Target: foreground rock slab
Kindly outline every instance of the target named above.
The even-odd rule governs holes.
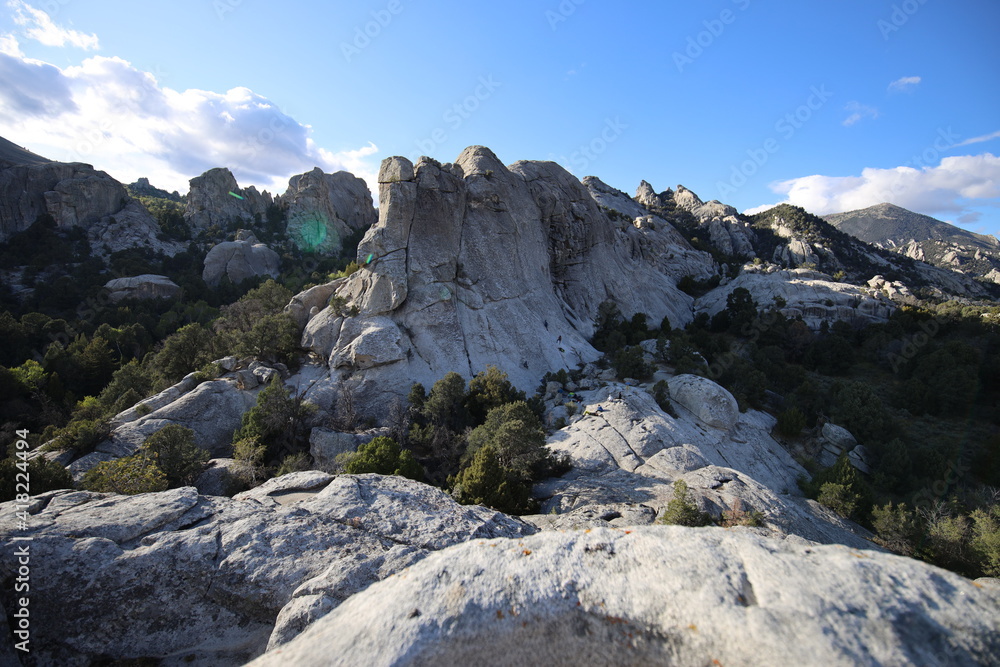
[[[286,665],[523,665],[846,665],[865,664],[972,665],[993,664],[1000,651],[1000,597],[957,575],[907,558],[837,546],[793,546],[735,530],[652,527],[628,531],[608,529],[565,533],[546,532],[520,540],[473,541],[443,551],[353,597],[286,646],[272,651],[252,663],[255,667]]]
[[[400,477],[333,475],[308,471],[285,476],[236,499],[200,496],[193,487],[135,496],[59,491],[35,497],[30,508],[32,654],[25,664],[75,666],[146,660],[167,665],[240,665],[262,653],[269,642],[281,643],[358,591],[435,551],[469,539],[521,536],[534,530],[518,520],[485,508],[459,506],[440,490]],[[0,602],[5,609],[15,609],[13,575],[18,566],[13,547],[0,552]],[[0,542],[13,544],[16,503],[0,504]],[[321,580],[322,591],[302,586]]]

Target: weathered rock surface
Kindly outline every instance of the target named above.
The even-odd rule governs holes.
[[[224,229],[233,222],[247,224],[266,217],[268,207],[274,203],[270,194],[266,192],[260,193],[254,187],[240,188],[235,178],[228,168],[214,168],[190,180],[184,216],[187,223],[195,230],[206,229],[214,225]]]
[[[205,257],[202,277],[208,285],[215,286],[224,276],[237,285],[247,279],[260,276],[269,276],[275,279],[280,273],[280,256],[264,244],[259,243],[252,233],[241,231],[236,241],[219,243],[212,248]]]
[[[11,236],[28,228],[42,215],[51,215],[58,229],[65,230],[76,227],[88,230],[89,239],[95,251],[103,255],[133,247],[147,248],[173,256],[181,249],[180,245],[157,240],[159,229],[155,221],[139,202],[130,198],[124,186],[104,172],[95,170],[91,165],[79,163],[62,163],[50,161],[0,139],[7,146],[0,161],[0,242],[7,241]]]
[[[129,299],[138,299],[142,300],[153,299],[178,299],[181,295],[182,289],[167,277],[153,274],[145,274],[137,276],[114,279],[105,284],[105,289],[109,290],[109,298],[113,302]]]
[[[329,254],[338,254],[342,248],[342,239],[353,232],[371,227],[377,221],[377,212],[373,205],[371,194],[364,181],[345,171],[328,174],[317,168],[312,171],[291,178],[287,192],[278,199],[278,204],[287,211],[287,232],[290,239],[301,249]]]
[[[665,274],[677,279],[688,276],[698,279],[706,279],[717,273],[717,267],[710,254],[694,249],[686,239],[666,220],[647,209],[624,193],[609,186],[596,177],[588,176],[582,180],[591,195],[600,206],[618,213],[617,219],[628,218],[635,230],[622,227],[643,259],[656,266]]]
[[[681,375],[672,378],[668,381],[670,397],[693,413],[705,424],[727,431],[735,427],[739,420],[739,408],[736,400],[727,390],[709,379],[693,375]]]
[[[98,660],[166,659],[169,664],[240,665],[262,652],[275,628],[283,638],[292,638],[307,621],[319,617],[351,595],[436,551],[465,540],[523,536],[535,530],[522,522],[485,508],[459,506],[438,489],[400,478],[372,475],[331,477],[317,473],[303,473],[244,500],[199,496],[193,487],[131,497],[59,490],[34,498],[30,511],[32,567],[32,650],[36,664],[89,665]],[[16,523],[14,502],[0,505],[0,536],[7,542]],[[3,549],[0,558],[4,573],[17,571],[13,549]],[[11,609],[12,586],[4,586],[0,597],[6,609]]]
[[[557,519],[531,518],[538,526],[623,525],[634,519],[641,525],[652,520],[646,507],[658,516],[673,498],[673,483],[682,478],[687,483],[692,500],[715,517],[736,505],[744,511],[761,511],[765,518],[767,535],[783,538],[791,535],[814,542],[844,544],[860,548],[875,548],[862,528],[844,521],[817,503],[801,497],[796,479],[809,474],[769,435],[775,419],[761,412],[738,413],[725,390],[706,379],[689,387],[687,375],[671,380],[671,395],[678,418],[663,413],[645,389],[615,384],[603,389],[577,394],[584,414],[548,438],[548,448],[558,455],[569,455],[574,468],[561,478],[547,480],[535,486],[535,497],[542,499],[541,513],[557,512]],[[691,402],[699,413],[691,412],[674,393],[674,385],[684,389],[685,402]],[[718,409],[701,410],[698,396],[716,405]],[[705,422],[717,422],[721,414],[728,430]]]
[[[487,148],[470,147],[451,165],[423,158],[415,167],[403,157],[384,161],[380,176],[380,219],[361,243],[358,257],[374,258],[337,289],[337,294],[361,311],[356,318],[325,308],[307,324],[302,344],[330,361],[333,384],[350,377],[359,383],[359,398],[370,406],[391,398],[387,392],[404,392],[415,380],[429,386],[451,370],[470,377],[492,364],[502,367],[517,386],[532,390],[543,373],[596,359],[599,355],[587,342],[599,304],[614,299],[626,316],[643,311],[656,323],[666,315],[676,327],[691,320],[691,299],[676,288],[675,281],[640,256],[638,238],[641,232],[629,224],[625,230],[612,223],[582,183],[553,162],[520,162],[506,168]]]
[[[164,427],[175,424],[191,429],[194,433],[194,443],[215,457],[226,457],[232,454],[231,444],[234,431],[239,428],[243,413],[254,406],[259,388],[244,391],[238,387],[236,378],[228,377],[198,384],[193,377],[188,377],[180,383],[118,415],[111,422],[112,431],[109,438],[97,445],[94,452],[71,463],[68,467],[76,480],[100,462],[133,455],[148,437]]]
[[[156,221],[148,211],[138,200],[130,199],[122,209],[112,215],[105,216],[88,228],[88,239],[94,252],[106,258],[116,252],[133,248],[147,249],[153,252],[173,256],[187,248],[183,243],[160,239],[161,231]]]
[[[896,309],[896,305],[879,292],[844,283],[835,282],[828,275],[805,269],[781,270],[770,271],[747,265],[740,275],[697,300],[695,310],[713,315],[726,308],[728,295],[738,288],[747,289],[761,310],[774,307],[777,299],[784,300],[785,305],[777,308],[785,317],[792,319],[801,318],[812,330],[818,330],[825,320],[829,325],[838,320],[858,325],[886,321]]]
[[[655,526],[627,531],[607,529],[564,533],[546,532],[520,540],[473,541],[440,552],[353,597],[288,645],[259,658],[253,665],[328,665],[332,657],[344,664],[389,665],[401,664],[706,665],[990,664],[1000,650],[1000,600],[962,577],[907,558],[843,547],[784,544],[740,531]]]

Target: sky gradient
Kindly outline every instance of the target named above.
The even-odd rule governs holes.
[[[0,23],[0,135],[52,159],[88,162],[127,183],[145,175],[158,187],[186,192],[187,180],[215,166],[230,166],[240,183],[283,193],[289,176],[320,166],[327,172],[346,168],[374,185],[380,161],[392,154],[452,161],[469,144],[489,145],[506,164],[522,159],[555,160],[579,177],[593,175],[631,194],[643,178],[659,191],[682,183],[706,200],[718,199],[745,211],[788,200],[818,214],[857,209],[886,201],[984,233],[1000,234],[1000,42],[1000,4],[993,0],[840,0],[836,2],[765,2],[761,0],[715,0],[681,3],[586,0],[513,0],[503,3],[295,0],[278,5],[260,0],[186,0],[160,1],[2,0]]]

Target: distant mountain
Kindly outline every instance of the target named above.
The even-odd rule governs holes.
[[[925,215],[919,214],[888,203],[883,203],[865,209],[824,216],[825,220],[838,229],[869,243],[936,266],[1000,282],[1000,241],[994,236],[977,234]]]

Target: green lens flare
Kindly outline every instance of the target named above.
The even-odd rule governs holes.
[[[241,196],[231,191],[228,194],[240,200],[244,200],[244,197]]]

